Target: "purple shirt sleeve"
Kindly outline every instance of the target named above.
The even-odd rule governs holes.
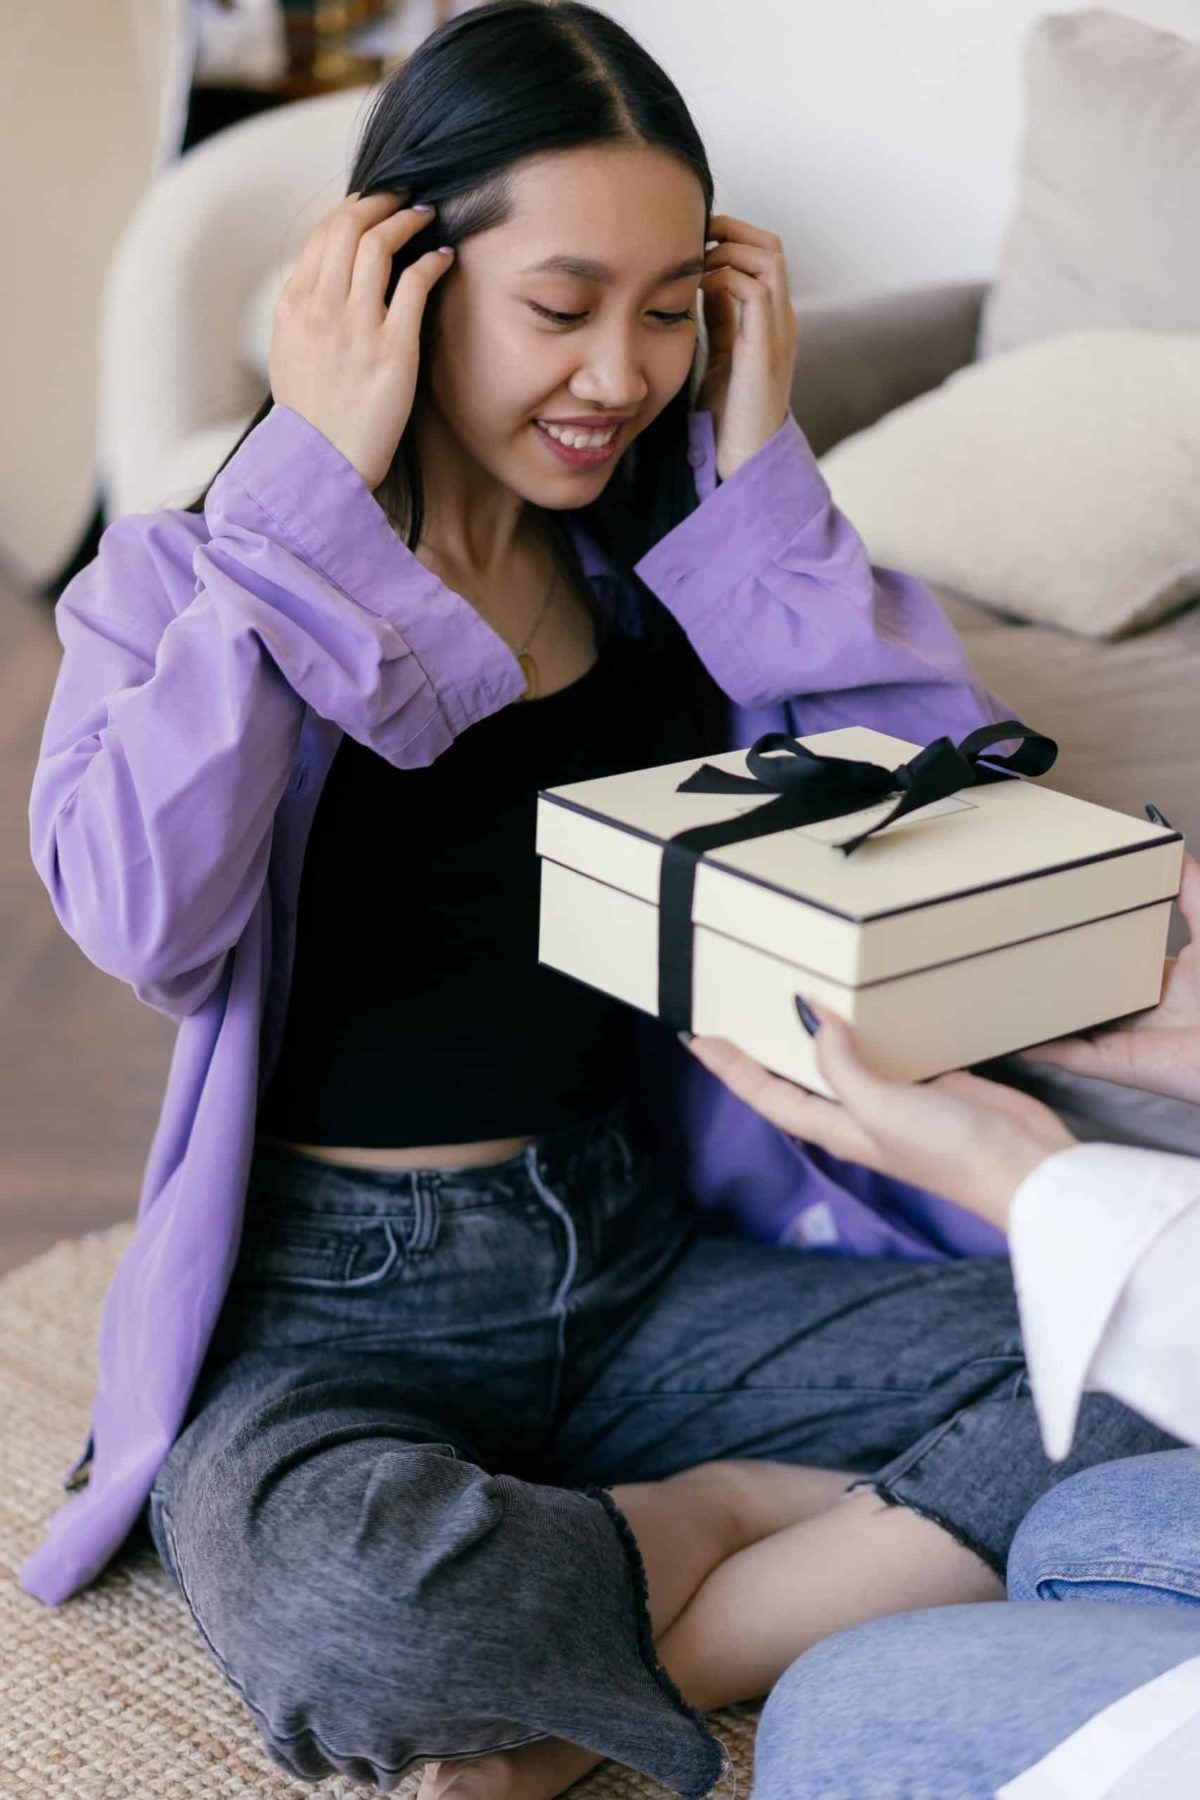
[[[895,570],[872,566],[858,533],[836,506],[800,427],[790,413],[781,428],[722,484],[697,480],[702,504],[640,559],[636,571],[684,627],[709,672],[738,705],[753,709],[788,703],[796,736],[858,722],[922,744],[940,733],[963,734],[981,724],[1010,716],[1007,708],[977,682],[954,631],[923,582]],[[693,415],[694,463],[700,468],[700,447],[712,433],[711,413]],[[711,444],[702,465],[712,469]]]
[[[267,874],[274,814],[292,773],[305,703],[399,767],[428,765],[465,727],[518,696],[525,682],[513,654],[468,602],[442,583],[407,550],[358,472],[317,429],[289,408],[275,406],[212,483],[203,517],[177,512],[124,516],[104,531],[97,557],[66,586],[55,610],[63,655],[45,726],[29,806],[32,857],[62,925],[96,965],[132,984],[140,999],[177,1019],[204,1004],[244,929]]]

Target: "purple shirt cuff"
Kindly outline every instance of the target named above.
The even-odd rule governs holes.
[[[726,479],[704,491],[702,467],[693,453],[701,504],[648,551],[636,565],[636,572],[682,624],[698,623],[711,606],[725,600],[740,580],[768,566],[780,548],[830,502],[830,492],[801,429],[790,411],[778,431]],[[702,432],[711,440],[706,465],[715,473],[715,453],[711,448],[712,414],[704,412],[693,414],[693,452]]]
[[[223,489],[232,485],[265,516],[265,531],[321,573],[354,603],[383,618],[396,629],[418,661],[455,734],[521,696],[526,682],[512,651],[469,602],[434,575],[407,548],[358,471],[319,429],[286,405],[276,404],[213,482],[206,508],[215,535],[218,516],[228,510]]]

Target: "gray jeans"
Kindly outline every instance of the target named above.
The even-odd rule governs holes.
[[[1018,1521],[1043,1490],[1078,1468],[1172,1442],[1111,1400],[1086,1398],[1071,1459],[1051,1466],[1040,1449],[1006,1260],[991,1258],[937,1264],[853,1259],[702,1233],[694,1206],[664,1178],[621,1105],[583,1124],[545,1134],[509,1160],[469,1170],[390,1172],[332,1166],[258,1142],[237,1268],[184,1426],[161,1469],[148,1508],[154,1542],[218,1665],[251,1711],[271,1758],[295,1777],[316,1781],[336,1771],[388,1793],[413,1765],[560,1735],[631,1766],[686,1796],[706,1795],[721,1773],[720,1747],[655,1657],[638,1545],[606,1488],[733,1455],[856,1470],[886,1499],[931,1516],[999,1571]]]

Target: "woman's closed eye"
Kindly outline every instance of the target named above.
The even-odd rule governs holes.
[[[558,323],[571,324],[580,322],[587,317],[587,312],[573,313],[559,312],[542,306],[535,302],[528,302],[535,312]],[[669,324],[681,323],[695,318],[695,314],[690,309],[674,312],[652,312],[650,316],[657,318]]]

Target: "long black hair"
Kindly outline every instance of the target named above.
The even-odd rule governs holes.
[[[706,240],[714,190],[707,155],[684,100],[660,66],[619,23],[580,0],[491,0],[444,23],[385,81],[368,110],[346,190],[366,197],[383,189],[438,204],[434,220],[397,253],[384,297],[389,302],[403,269],[418,256],[504,222],[512,214],[511,166],[526,156],[555,149],[608,141],[651,144],[669,150],[694,172],[704,194]],[[580,522],[602,547],[619,576],[640,586],[632,570],[639,557],[698,504],[687,449],[687,417],[699,368],[700,344],[687,382],[624,453],[600,496],[576,512]],[[422,477],[412,433],[406,430],[376,496],[411,550],[420,541],[425,511]],[[223,467],[275,404],[271,392],[219,467]],[[420,403],[426,332],[432,313],[426,306],[416,402]],[[212,482],[185,510],[202,511]],[[567,536],[557,521],[557,552],[567,552]]]

